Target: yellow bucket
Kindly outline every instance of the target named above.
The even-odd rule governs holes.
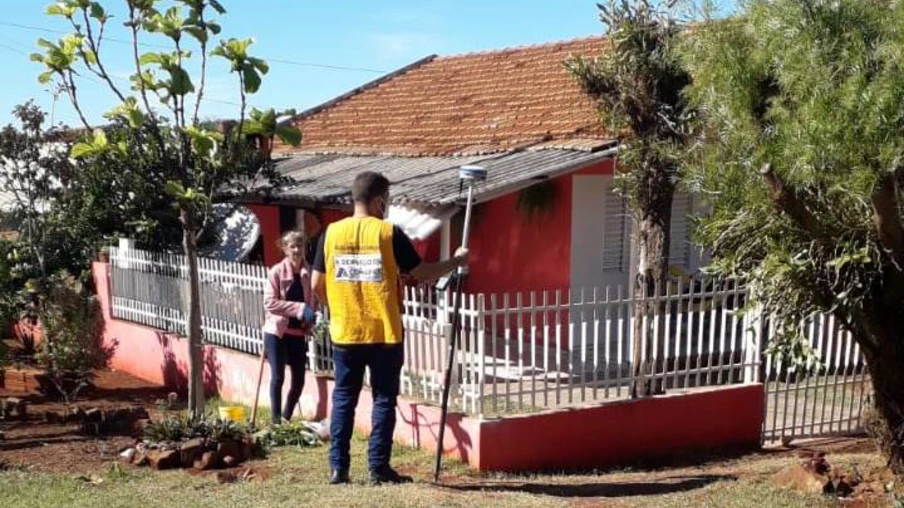
[[[234,421],[239,422],[244,419],[244,408],[240,406],[219,406],[219,415],[221,419]]]

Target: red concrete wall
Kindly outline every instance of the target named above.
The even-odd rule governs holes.
[[[279,206],[251,204],[247,207],[257,216],[261,226],[261,235],[263,243],[264,257],[264,261],[265,265],[270,266],[277,263],[282,259],[283,255],[278,243],[281,233],[279,210]]]
[[[109,268],[106,263],[94,263],[93,273],[104,320],[104,344],[116,346],[110,367],[185,393],[187,387],[188,365],[188,349],[186,340],[156,329],[112,318],[110,303]],[[217,395],[223,400],[251,405],[254,401],[260,362],[260,357],[207,345],[204,349],[204,379],[207,395]],[[439,423],[439,408],[400,397],[397,413],[396,440],[407,445],[435,450]],[[451,413],[447,421],[445,442],[447,454],[451,457],[476,466],[478,458],[480,420]],[[301,413],[307,418],[322,419],[330,414],[333,379],[308,372],[300,404]],[[356,416],[356,428],[365,433],[371,430],[372,398],[365,392],[360,398]],[[269,369],[265,366],[259,393],[259,404],[265,411],[258,417],[265,421],[269,416]],[[287,381],[284,390],[289,390]]]
[[[644,459],[733,447],[755,447],[759,445],[764,415],[763,386],[759,384],[731,386],[702,391],[607,403],[602,405],[484,422],[481,429],[480,469],[513,471],[600,467],[622,464]]]
[[[763,385],[742,385],[683,394],[676,394],[490,420],[450,413],[446,426],[444,454],[482,470],[523,471],[593,467],[632,462],[639,459],[737,446],[754,446],[759,443],[764,414]],[[112,319],[110,310],[109,269],[106,263],[94,263],[93,272],[104,319],[104,342],[116,345],[111,367],[183,391],[186,385],[188,360],[186,340],[152,328]],[[252,404],[260,365],[258,357],[208,345],[204,350],[205,383],[208,393],[228,401]],[[395,436],[397,442],[436,451],[440,411],[435,405],[399,398]],[[320,419],[329,415],[333,382],[330,378],[308,372],[301,402],[301,411],[306,417]],[[356,429],[369,433],[372,398],[365,393],[361,396],[356,414]],[[261,407],[268,408],[269,373],[265,366],[259,395]],[[268,412],[259,416],[268,419]]]

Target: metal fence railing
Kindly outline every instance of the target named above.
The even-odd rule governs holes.
[[[773,321],[767,311],[746,309],[748,291],[740,281],[698,278],[674,281],[652,295],[632,294],[620,287],[494,294],[465,294],[460,314],[461,340],[454,354],[452,407],[474,414],[491,415],[525,412],[628,397],[635,375],[633,365],[636,329],[642,330],[640,343],[644,379],[666,391],[755,382],[766,383],[767,421],[763,434],[769,439],[853,430],[858,427],[868,385],[863,360],[852,338],[827,315],[812,316],[806,327],[810,344],[822,363],[813,372],[798,372],[792,364],[766,351]],[[113,317],[183,334],[187,279],[183,256],[130,249],[111,250]],[[259,355],[266,267],[200,259],[203,334],[207,343]],[[426,287],[406,287],[402,298],[406,357],[401,380],[403,394],[439,403],[451,332],[451,294]],[[316,372],[332,372],[331,347],[321,339],[310,338],[309,367]],[[654,311],[636,313],[640,305]],[[634,327],[639,315],[644,324]]]

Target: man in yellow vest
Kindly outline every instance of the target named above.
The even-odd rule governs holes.
[[[368,451],[370,480],[373,484],[410,482],[411,478],[398,474],[390,465],[393,432],[396,418],[396,402],[400,385],[400,374],[404,359],[401,305],[401,274],[407,274],[420,282],[435,279],[467,263],[467,251],[460,248],[452,259],[435,263],[423,263],[411,241],[400,228],[385,221],[389,206],[389,181],[380,173],[364,172],[355,177],[352,189],[354,216],[332,223],[321,237],[314,260],[312,283],[318,296],[329,305],[335,376],[335,385],[332,399],[330,459],[332,484],[349,483],[349,448],[354,422],[354,414],[363,382],[365,368],[369,368],[373,398],[372,429]]]

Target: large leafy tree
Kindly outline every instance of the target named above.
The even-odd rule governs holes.
[[[739,273],[750,277],[755,297],[776,314],[777,343],[789,346],[799,341],[801,318],[817,311],[833,313],[861,346],[873,382],[875,417],[872,427],[895,472],[904,474],[904,339],[899,331],[904,318],[904,229],[901,212],[904,195],[904,30],[904,3],[880,0],[750,0],[736,19],[700,24],[687,42],[687,65],[693,76],[692,98],[705,114],[706,126],[698,165],[690,178],[711,199],[713,212],[699,227],[700,238],[713,247],[717,269],[730,274]]]
[[[692,112],[681,93],[691,79],[680,63],[674,48],[682,31],[667,7],[650,0],[607,0],[599,5],[601,21],[607,26],[606,46],[601,55],[590,59],[579,57],[569,60],[566,65],[590,96],[597,100],[601,119],[619,138],[622,144],[617,161],[618,191],[626,197],[638,227],[638,265],[635,286],[637,294],[652,297],[664,289],[667,280],[672,203],[691,126]],[[633,355],[634,375],[633,396],[643,396],[663,389],[650,383],[645,374],[649,372],[653,340],[663,341],[664,337],[645,333],[642,327],[653,320],[642,317],[663,311],[652,299],[641,303],[636,307]],[[646,335],[653,339],[644,344],[642,340]]]
[[[257,92],[269,68],[266,62],[249,54],[252,39],[225,39],[211,49],[211,41],[222,29],[211,17],[225,14],[225,8],[215,0],[124,0],[128,15],[122,25],[131,41],[134,70],[131,89],[122,88],[104,65],[104,41],[113,26],[110,15],[100,2],[88,0],[60,0],[47,7],[47,14],[65,19],[73,31],[56,42],[39,40],[43,52],[31,56],[45,68],[38,78],[42,82],[56,81],[63,86],[85,129],[92,130],[80,100],[80,76],[91,74],[101,81],[120,104],[105,115],[112,122],[124,127],[116,137],[101,129],[74,146],[70,155],[87,163],[104,165],[127,164],[155,191],[165,190],[177,211],[188,268],[189,294],[186,311],[186,328],[189,344],[189,409],[194,412],[203,410],[204,404],[199,274],[197,261],[198,241],[215,216],[213,204],[233,193],[243,193],[267,179],[278,180],[269,154],[246,137],[247,96]],[[212,57],[224,59],[234,75],[241,103],[236,124],[230,129],[213,129],[199,117],[207,80],[208,60]],[[158,44],[168,43],[172,50],[140,53],[147,37],[154,37]],[[300,136],[282,129],[274,133],[295,144]],[[188,66],[192,58],[201,62],[195,67]]]

